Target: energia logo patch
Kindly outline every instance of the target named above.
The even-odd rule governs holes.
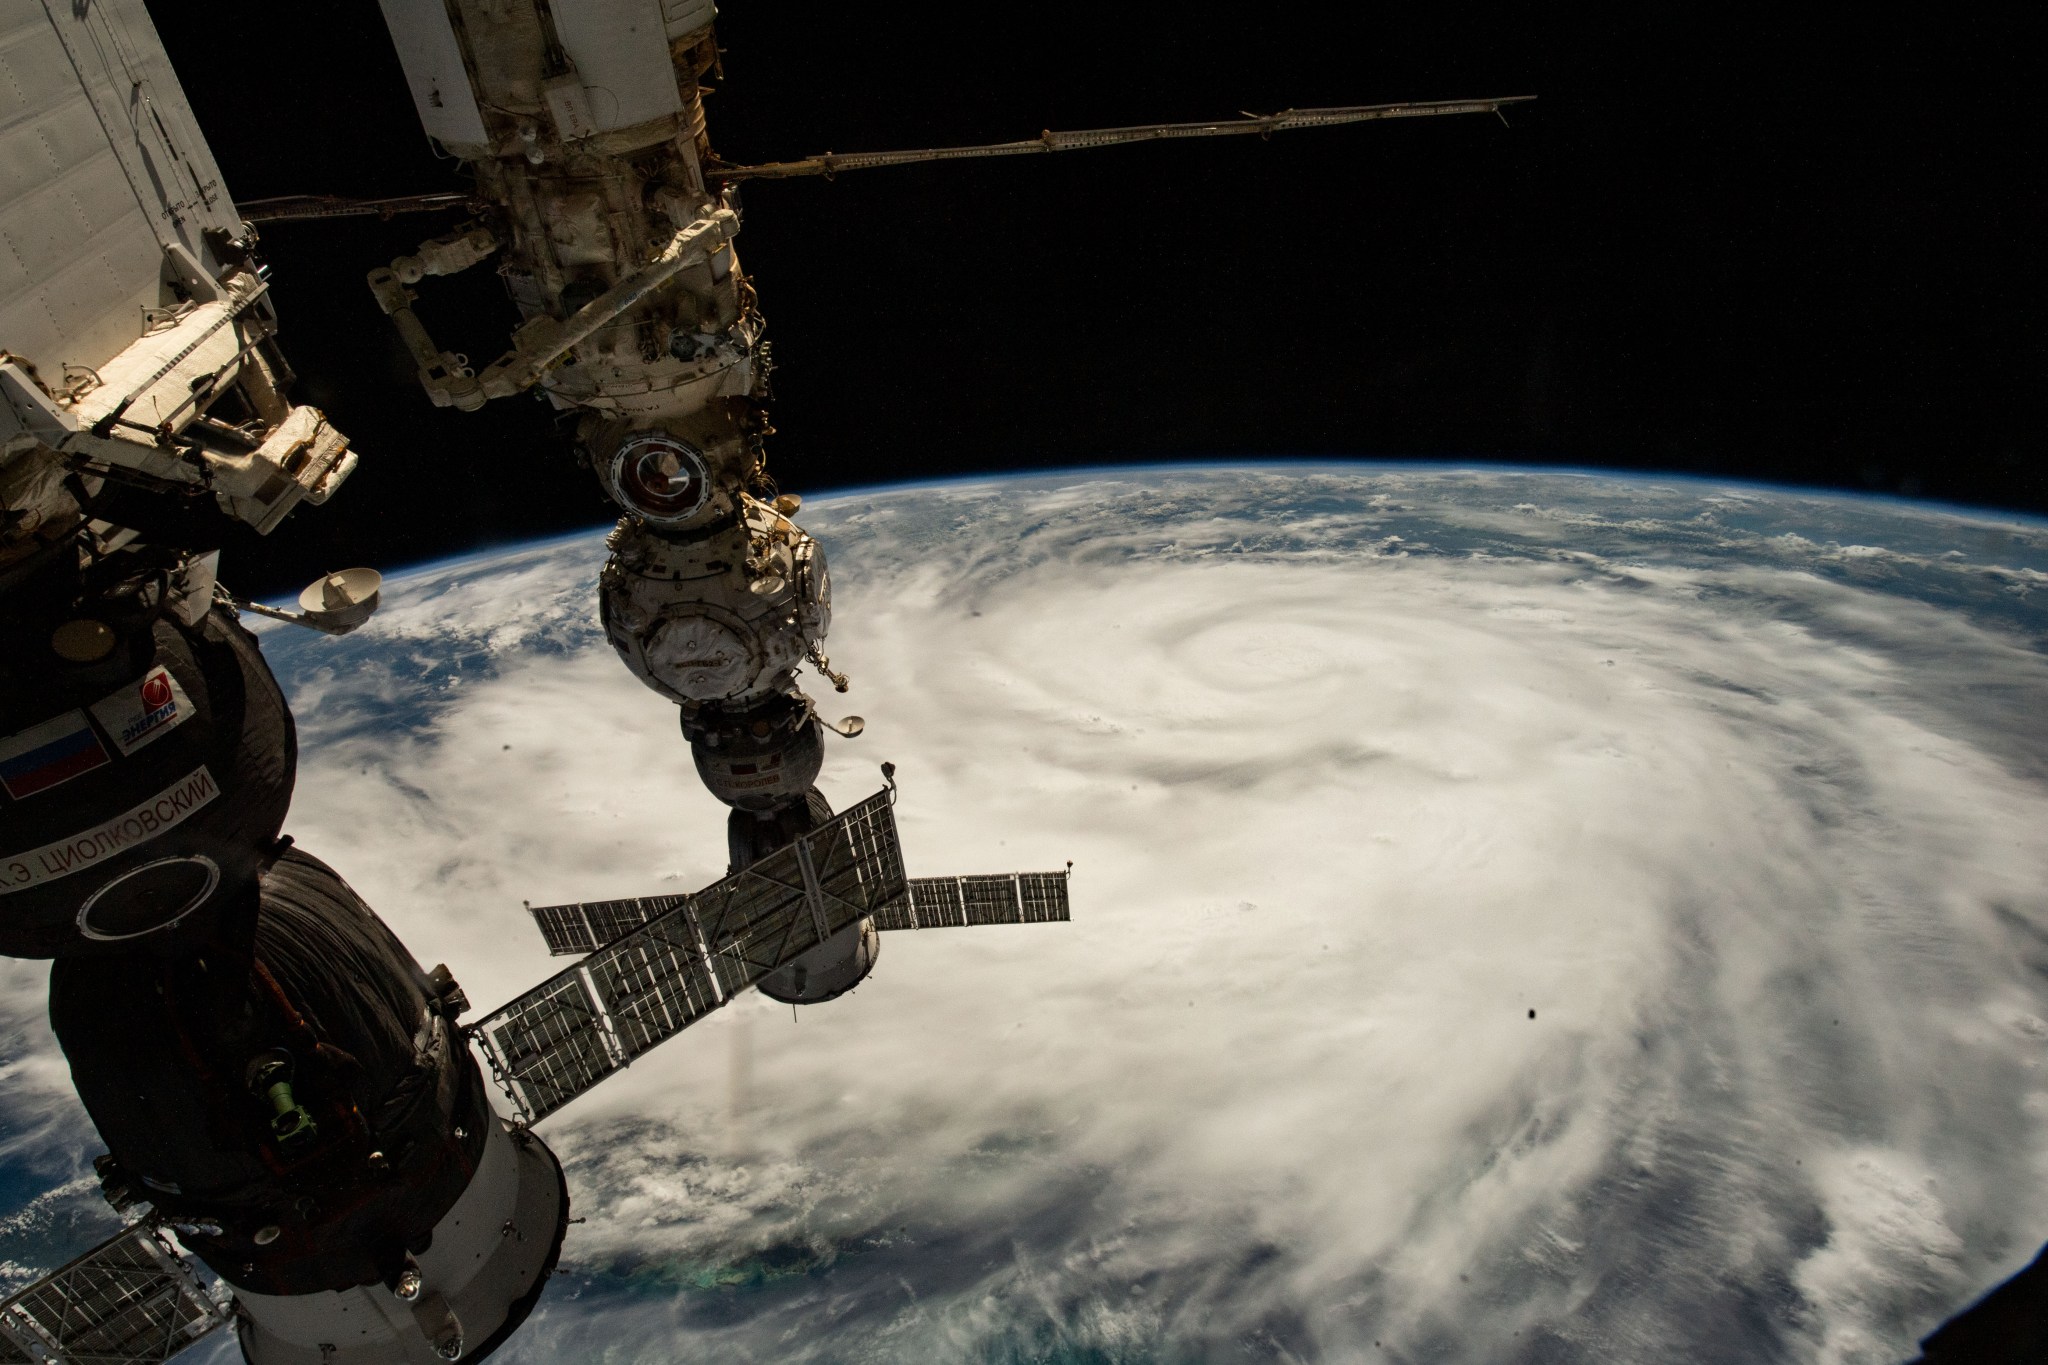
[[[191,715],[193,706],[173,675],[160,664],[137,681],[120,689],[92,706],[92,715],[125,756],[159,739]]]

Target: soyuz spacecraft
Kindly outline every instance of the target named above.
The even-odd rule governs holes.
[[[531,1125],[748,987],[798,1006],[835,998],[869,973],[884,931],[1067,919],[1066,872],[908,879],[892,819],[895,785],[835,814],[815,790],[828,732],[859,734],[858,717],[827,721],[797,681],[804,664],[844,691],[822,648],[832,611],[825,556],[766,473],[767,357],[759,301],[736,256],[738,180],[1497,108],[1509,100],[1303,111],[1223,123],[1054,133],[1021,142],[732,167],[711,154],[697,83],[717,62],[710,0],[380,0],[426,134],[474,173],[473,192],[367,204],[317,199],[235,206],[140,0],[12,2],[0,11],[0,560],[0,954],[51,960],[49,1016],[107,1154],[95,1163],[108,1200],[136,1220],[121,1234],[0,1303],[0,1362],[159,1361],[230,1323],[255,1365],[482,1359],[517,1329],[555,1267],[569,1213],[562,1171]],[[252,220],[455,206],[475,217],[368,276],[434,403],[464,410],[529,390],[575,418],[575,449],[620,509],[597,604],[605,635],[637,678],[674,702],[700,780],[729,809],[727,878],[693,894],[534,909],[546,946],[577,961],[479,1021],[445,966],[427,972],[334,871],[281,835],[295,775],[294,721],[239,612],[255,611],[340,634],[375,609],[378,577],[361,569],[322,578],[290,613],[238,602],[218,583],[218,545],[235,522],[267,534],[344,484],[359,456],[318,409],[296,403]],[[415,305],[424,281],[490,262],[524,319],[503,355],[480,368],[437,345]],[[186,1253],[220,1278],[203,1288]]]

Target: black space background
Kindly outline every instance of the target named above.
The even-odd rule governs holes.
[[[795,492],[973,472],[1243,455],[1481,459],[1706,473],[2045,510],[2042,140],[2035,111],[2041,26],[2017,6],[1736,16],[1727,6],[1648,4],[1604,15],[1407,5],[825,6],[733,0],[719,22],[727,80],[707,104],[714,146],[732,161],[1033,136],[1040,129],[1199,119],[1287,107],[1513,94],[1541,96],[1501,122],[1468,117],[749,185],[740,255],[760,288],[779,366],[772,471]],[[276,593],[344,564],[402,565],[608,519],[545,404],[521,397],[469,416],[430,408],[362,276],[449,220],[419,217],[272,226],[264,239],[302,400],[325,407],[364,453],[357,475],[328,508],[300,510],[276,536],[232,544],[225,575],[240,592]],[[234,194],[386,195],[458,187],[454,167],[428,153],[374,0],[155,0],[152,10]],[[487,269],[425,287],[419,309],[439,340],[484,364],[503,350],[511,311]]]

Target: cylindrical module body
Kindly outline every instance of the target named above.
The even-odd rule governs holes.
[[[871,920],[862,918],[755,983],[762,994],[783,1003],[795,1005],[824,1003],[852,990],[871,973],[879,956],[880,936]]]
[[[255,880],[275,845],[291,795],[296,759],[293,721],[252,637],[227,612],[215,608],[191,627],[168,615],[113,632],[121,641],[98,662],[68,666],[58,658],[37,659],[43,629],[25,630],[23,676],[0,681],[0,854],[0,954],[23,957],[175,950],[253,912]]]
[[[237,1294],[246,1355],[257,1364],[335,1361],[471,1359],[525,1316],[559,1250],[568,1211],[559,1169],[536,1138],[508,1136],[487,1101],[481,1072],[452,1022],[460,995],[444,977],[423,973],[395,937],[328,867],[293,849],[262,877],[259,908],[247,936],[224,934],[190,954],[60,958],[52,974],[50,1016],[82,1099],[110,1150],[100,1175],[117,1201],[145,1200]]]
[[[792,1005],[824,1003],[852,990],[872,972],[878,958],[881,940],[872,919],[862,919],[844,928],[755,983],[767,997]],[[799,800],[755,811],[742,807],[734,809],[728,819],[729,864],[735,872],[829,820],[833,814],[823,795],[811,787]]]
[[[528,1316],[558,1258],[568,1207],[561,1168],[545,1145],[528,1132],[513,1132],[494,1120],[488,1124],[475,1175],[433,1230],[432,1242],[414,1258],[421,1286],[409,1300],[380,1284],[291,1296],[238,1291],[240,1345],[251,1365],[427,1365],[447,1359],[478,1360],[490,1354]]]

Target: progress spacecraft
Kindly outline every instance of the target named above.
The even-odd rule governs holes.
[[[52,959],[49,1016],[106,1153],[95,1166],[127,1230],[0,1303],[0,1362],[160,1361],[229,1323],[255,1365],[482,1359],[517,1329],[556,1265],[569,1213],[562,1170],[531,1125],[748,987],[798,1006],[834,998],[869,973],[884,930],[1067,919],[1066,872],[907,879],[892,817],[896,783],[835,815],[816,791],[828,731],[858,735],[858,717],[826,721],[797,679],[804,664],[846,691],[823,651],[832,605],[824,554],[767,474],[769,356],[757,297],[736,256],[739,180],[1498,108],[1508,100],[1303,111],[1219,123],[1056,133],[1013,143],[732,167],[710,152],[698,82],[718,64],[710,0],[380,0],[427,136],[474,173],[473,191],[367,204],[312,198],[236,208],[140,0],[10,2],[0,17],[0,468],[0,954]],[[578,961],[477,1022],[445,966],[426,971],[334,871],[281,835],[296,769],[293,721],[242,611],[341,634],[375,610],[379,579],[367,569],[328,574],[289,612],[236,601],[219,582],[219,545],[236,522],[267,534],[344,484],[359,456],[318,409],[296,403],[252,221],[453,206],[473,218],[368,277],[435,403],[466,410],[530,389],[575,418],[575,449],[622,512],[600,581],[599,619],[627,668],[674,703],[700,779],[729,811],[727,877],[695,894],[535,908],[546,946]],[[491,262],[524,318],[504,355],[479,369],[436,344],[414,305],[423,281]],[[219,1277],[203,1286],[186,1253]]]

